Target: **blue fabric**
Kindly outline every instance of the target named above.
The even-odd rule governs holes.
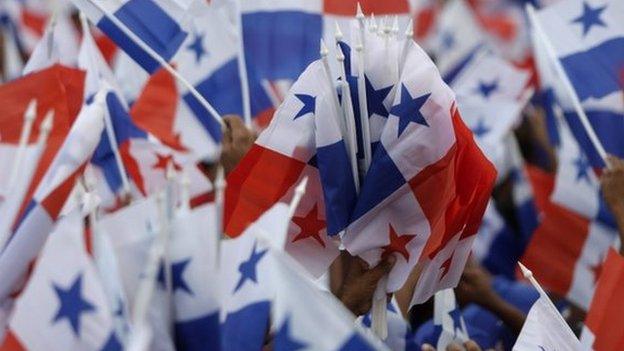
[[[177,350],[220,350],[220,337],[219,313],[217,312],[191,320],[175,322],[174,326],[175,334],[175,345]]]
[[[350,214],[354,207],[357,197],[351,165],[344,140],[341,140],[335,143],[317,148],[316,161],[318,166],[325,202],[327,229],[328,235],[335,235],[344,229],[349,223]]]
[[[224,322],[221,326],[221,351],[237,351],[258,350],[262,349],[268,328],[270,308],[270,301],[263,301],[248,305],[237,311],[229,314]]]
[[[114,351],[123,350],[123,347],[116,336],[113,331],[105,344],[102,348],[101,351]]]
[[[361,351],[374,350],[374,348],[360,336],[358,334],[354,334],[339,350],[340,351]]]
[[[164,10],[151,0],[129,0],[113,14],[118,19],[138,37],[166,61],[170,60],[176,53],[184,41],[187,35],[175,20],[168,15]],[[160,66],[157,61],[149,55],[137,45],[116,26],[106,15],[96,25],[106,34],[144,69],[151,74],[155,72]]]
[[[313,14],[296,11],[275,11],[273,12],[258,12],[243,14],[243,32],[245,51],[248,68],[256,70],[258,79],[276,80],[283,79],[296,79],[310,63],[318,58],[319,45],[323,29],[323,22],[321,14]]]
[[[443,79],[446,83],[450,85],[464,68],[469,64],[472,60],[478,51],[479,52],[483,45],[478,45],[468,53],[465,58],[459,61],[454,67],[444,74]]]
[[[604,42],[585,51],[580,52],[561,58],[561,62],[581,101],[585,100],[592,97],[597,99],[602,98],[614,92],[622,89],[621,81],[624,70],[624,37],[618,37]]]

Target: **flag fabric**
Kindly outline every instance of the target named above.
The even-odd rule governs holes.
[[[76,65],[76,59],[78,56],[78,37],[68,14],[58,14],[55,20],[48,24],[43,35],[26,63],[22,73],[25,75],[51,66],[58,63],[66,66],[73,67]]]
[[[540,297],[534,304],[527,316],[524,324],[513,349],[518,351],[531,350],[581,350],[581,344],[559,312],[550,300],[548,296],[540,292]]]
[[[126,299],[126,304],[125,308],[129,311],[133,311],[136,305],[136,294],[142,279],[146,279],[144,269],[151,245],[155,240],[162,225],[155,197],[148,197],[103,217],[97,223],[100,233],[108,237],[112,245],[120,270],[121,281]],[[155,289],[147,314],[151,331],[152,340],[149,344],[150,349],[157,350],[174,350],[175,346],[171,332],[172,320],[171,302],[163,289]],[[159,282],[165,282],[164,274],[160,274]]]
[[[269,317],[271,309],[271,303],[275,295],[275,287],[278,283],[271,272],[272,268],[276,263],[269,251],[272,243],[277,249],[281,249],[284,242],[288,215],[288,206],[279,202],[265,213],[240,236],[234,239],[222,241],[220,251],[220,268],[218,284],[220,302],[221,342],[221,350],[239,350],[260,349],[265,343],[265,335],[269,327]]]
[[[495,54],[479,51],[474,59],[469,62],[458,78],[453,82],[452,87],[456,94],[458,106],[465,122],[474,134],[479,145],[498,171],[498,183],[506,178],[511,170],[508,158],[509,152],[504,145],[512,130],[520,122],[521,112],[526,102],[524,95],[529,79],[528,73],[515,67]]]
[[[548,290],[565,297],[583,309],[587,309],[591,301],[598,278],[603,265],[603,261],[608,249],[618,235],[613,228],[595,220],[589,219],[551,202],[547,202],[542,205],[543,211],[543,218],[528,244],[522,260]],[[550,179],[545,186],[544,194],[552,194],[554,180]]]
[[[607,152],[624,157],[624,146],[619,136],[624,129],[622,123],[624,111],[624,102],[621,98],[622,83],[624,68],[624,52],[621,44],[624,40],[624,26],[623,22],[624,4],[617,1],[585,1],[581,3],[576,1],[560,1],[537,12],[538,19],[574,89],[595,131]],[[575,136],[584,150],[591,165],[599,169],[605,165],[591,143],[580,121],[567,101],[562,101],[566,118]]]
[[[441,287],[450,287],[457,283],[486,204],[495,176],[495,170],[476,145],[469,130],[464,125],[455,105],[453,93],[442,80],[436,68],[424,52],[414,44],[409,50],[400,83],[400,92],[396,95],[369,170],[365,177],[347,230],[342,239],[346,249],[373,264],[385,255],[396,254],[398,259],[389,276],[388,291],[394,291],[402,286],[411,269],[421,260],[426,268],[418,284],[416,298],[425,300]],[[458,201],[464,205],[456,207],[452,205]],[[439,194],[439,189],[448,189],[444,194]],[[458,253],[454,255],[458,246],[464,246]],[[448,269],[441,269],[443,263]]]
[[[434,313],[432,325],[426,325],[420,329],[416,335],[416,342],[422,345],[426,343],[431,345],[440,350],[446,349],[448,345],[455,343],[461,345],[470,338],[460,307],[456,300],[453,289],[447,289],[436,292],[434,299]]]
[[[560,145],[557,151],[558,167],[554,190],[551,197],[553,202],[574,212],[585,218],[600,222],[615,229],[615,221],[601,193],[599,180],[589,160],[584,151],[573,136],[567,124],[561,122],[558,126]]]
[[[188,2],[173,2],[161,0],[117,0],[113,1],[97,0],[74,0],[73,2],[94,24],[149,73],[154,73],[161,65],[157,59],[152,56],[138,44],[116,22],[118,21],[153,52],[164,61],[168,61],[177,53],[188,34],[185,21],[188,16]],[[117,21],[110,19],[114,17]]]
[[[594,296],[585,321],[585,326],[581,335],[581,343],[589,349],[598,351],[620,349],[624,344],[624,324],[621,319],[624,314],[622,310],[622,305],[616,301],[617,297],[621,296],[624,277],[624,259],[614,249],[610,249],[605,260],[596,291]]]
[[[275,299],[271,309],[275,327],[272,343],[275,350],[311,349],[322,350],[388,350],[381,342],[373,339],[365,333],[363,328],[353,322],[353,318],[350,312],[334,297],[319,288],[313,282],[310,276],[300,266],[284,253],[270,248],[265,255],[273,259],[272,275],[275,286]]]
[[[392,299],[387,305],[388,337],[383,341],[390,350],[403,351],[416,351],[420,350],[419,346],[416,342],[414,333],[409,324],[403,316],[395,299]],[[370,312],[357,320],[362,324],[362,326],[370,329],[372,324],[372,317]],[[366,330],[371,333],[373,331]]]
[[[84,237],[83,219],[79,210],[75,210],[59,221],[47,240],[37,261],[33,272],[24,290],[16,302],[10,325],[11,332],[25,349],[74,350],[121,350],[122,348],[114,332],[112,312],[94,264],[86,249]]]
[[[14,79],[20,77],[24,66],[23,58],[20,51],[19,30],[14,18],[10,14],[8,10],[0,8],[0,29],[4,44],[3,51],[3,65],[2,69],[3,75],[3,83]]]
[[[66,139],[43,177],[30,201],[26,211],[0,257],[0,278],[5,282],[0,290],[0,300],[4,300],[15,290],[27,271],[29,264],[37,257],[73,188],[75,183],[95,149],[104,126],[102,101],[97,101],[83,109],[72,126]]]
[[[287,98],[277,111],[270,125],[260,135],[253,146],[234,171],[228,175],[226,192],[225,213],[225,232],[231,236],[237,236],[251,223],[276,202],[289,202],[293,195],[295,185],[300,183],[307,175],[309,186],[293,219],[294,225],[290,226],[287,249],[308,268],[321,275],[338,254],[337,244],[330,240],[325,229],[327,221],[325,203],[319,174],[322,167],[334,167],[337,176],[346,179],[343,161],[332,163],[332,157],[345,157],[343,153],[332,153],[332,148],[339,150],[344,146],[344,141],[339,140],[334,128],[326,127],[334,134],[318,135],[320,144],[317,149],[315,129],[319,122],[315,121],[321,115],[315,110],[328,103],[330,89],[324,78],[326,73],[320,61],[316,61],[309,66],[292,88]],[[348,201],[349,197],[340,197],[340,194],[348,194],[349,188],[336,189],[336,201]],[[344,223],[345,210],[341,210],[334,219],[338,223]],[[321,117],[328,119],[336,114],[328,106],[324,106],[326,114]],[[316,262],[309,266],[307,262]]]
[[[196,208],[189,212],[179,211],[173,222],[173,235],[170,245],[171,278],[173,297],[174,340],[177,350],[191,350],[220,349],[220,334],[218,290],[215,283],[218,279],[217,264],[218,237],[214,230],[216,221],[214,204],[208,204]],[[164,287],[164,280],[158,282],[162,283],[159,287]]]

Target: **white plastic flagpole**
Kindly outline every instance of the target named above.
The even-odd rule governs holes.
[[[47,113],[39,128],[39,134],[36,146],[36,151],[30,160],[30,166],[24,170],[20,170],[20,181],[14,187],[10,188],[9,194],[2,208],[2,216],[0,216],[0,253],[3,250],[11,234],[11,227],[17,216],[25,195],[30,185],[33,176],[45,148],[46,143],[53,126],[54,113]]]
[[[226,183],[224,170],[222,166],[218,166],[217,170],[214,184],[215,188],[215,203],[216,213],[215,230],[219,238],[222,238],[224,233],[223,223],[225,192]]]
[[[378,27],[377,22],[373,13],[371,13],[371,16],[369,22],[369,31],[372,33],[376,33],[378,29]]]
[[[297,208],[302,198],[305,193],[308,181],[308,177],[306,176],[305,176],[295,189],[294,195],[289,205],[289,218],[292,219]]]
[[[394,38],[398,39],[399,30],[398,15],[395,15],[393,20],[393,24],[391,28],[391,33]]]
[[[535,12],[534,8],[531,4],[527,4],[526,9],[530,22],[537,38],[542,42],[546,55],[554,66],[560,78],[564,88],[573,105],[573,107],[581,122],[590,140],[600,156],[609,169],[611,167],[608,161],[606,152],[603,146],[595,132],[582,106],[579,98],[576,93],[572,84],[555,52],[551,42],[543,30]]]
[[[342,100],[343,114],[345,121],[347,136],[346,134],[347,149],[350,158],[356,192],[359,192],[359,174],[357,160],[357,141],[355,124],[355,120],[352,103],[350,89],[348,84],[344,65],[345,57],[343,52],[340,46],[336,46],[337,54],[337,59],[339,63],[339,70],[341,79],[340,86],[342,93]]]
[[[320,41],[320,54],[325,73],[325,78],[332,91],[331,97],[332,99],[332,103],[335,109],[335,113],[338,118],[337,122],[340,127],[343,138],[347,135],[345,123],[344,118],[341,118],[343,114],[341,107],[338,100],[337,94],[331,72],[327,56],[328,56],[329,51],[322,38]]]
[[[183,169],[181,174],[180,181],[180,211],[187,213],[191,210],[190,197],[190,181],[187,169]]]
[[[414,32],[413,29],[413,21],[411,18],[404,32],[404,42],[402,50],[398,67],[399,67],[399,77],[401,77],[410,47],[412,45]]]
[[[554,315],[556,315],[562,325],[564,325],[571,335],[575,337],[573,332],[570,328],[568,324],[559,312],[559,311],[548,296],[541,286],[534,277],[532,272],[525,266],[521,262],[517,262],[523,274],[524,278],[528,279],[535,289],[539,292],[540,296],[543,296],[549,302],[547,304],[552,311]]]
[[[21,168],[26,151],[28,141],[32,132],[32,127],[37,115],[37,101],[33,99],[29,103],[23,116],[23,123],[19,140],[18,148],[15,154],[15,158],[12,166],[7,188],[10,191],[14,186]]]
[[[359,38],[356,43],[355,48],[358,59],[358,74],[357,81],[358,97],[362,135],[363,146],[364,166],[363,173],[365,174],[370,166],[372,158],[371,139],[368,106],[366,91],[365,74],[366,60],[366,47],[365,18],[360,5],[358,2],[356,17],[359,28]]]
[[[150,47],[144,42],[122,22],[104,8],[96,0],[87,0],[93,5],[99,9],[106,17],[137,45],[161,65],[165,70],[171,74],[188,89],[191,94],[198,100],[203,107],[207,109],[212,118],[213,118],[224,128],[226,127],[220,115],[212,105],[197,91],[195,87],[167,62]]]
[[[247,128],[252,128],[252,120],[250,102],[250,95],[248,75],[246,64],[246,60],[244,44],[243,18],[241,0],[236,0],[237,8],[237,28],[239,36],[238,45],[239,43],[238,55],[237,59],[239,75],[241,83],[241,89],[244,119]]]

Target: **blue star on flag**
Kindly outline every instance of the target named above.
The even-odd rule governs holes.
[[[195,37],[193,41],[187,46],[187,49],[194,52],[195,53],[196,63],[199,63],[204,55],[206,55],[206,51],[203,45],[203,42],[204,34],[195,33],[194,37]]]
[[[187,267],[191,260],[189,257],[188,259],[178,262],[172,263],[171,268],[171,278],[172,290],[174,293],[178,290],[184,291],[190,295],[194,295],[192,291],[184,279],[183,275]],[[165,277],[164,266],[165,265],[161,264],[159,270],[157,279],[163,289],[165,286]]]
[[[239,280],[234,290],[234,293],[240,289],[247,280],[250,280],[257,284],[256,268],[258,263],[264,256],[268,250],[266,249],[257,253],[256,249],[258,244],[254,243],[250,257],[245,261],[240,264],[238,270],[241,275]]]
[[[456,334],[457,329],[462,330],[461,319],[461,313],[458,307],[452,310],[448,313],[451,318],[452,318],[453,324],[453,332]]]
[[[288,317],[277,332],[275,336],[274,344],[276,350],[285,351],[296,351],[304,348],[308,345],[294,338],[290,334],[290,317]]]
[[[429,125],[420,111],[420,110],[431,94],[429,93],[413,99],[408,90],[404,84],[402,84],[401,93],[401,100],[399,104],[392,107],[390,113],[395,116],[399,117],[398,138],[411,122],[423,125],[428,127]]]
[[[296,97],[304,104],[303,106],[295,116],[293,119],[294,120],[307,114],[310,113],[314,114],[315,110],[315,99],[317,98],[310,95],[302,94],[295,94],[295,98]]]
[[[58,298],[60,305],[58,310],[52,321],[54,323],[66,318],[74,333],[78,337],[80,334],[80,318],[83,313],[95,312],[95,306],[85,299],[81,294],[82,282],[82,272],[76,278],[69,288],[65,289],[53,283],[53,287]]]
[[[480,138],[484,136],[490,132],[492,130],[485,123],[483,118],[481,118],[477,123],[477,124],[472,130],[473,134]]]
[[[388,113],[387,109],[383,103],[386,98],[392,89],[392,86],[376,90],[366,75],[365,80],[367,103],[369,117],[375,114],[385,117],[387,117]]]
[[[492,83],[487,83],[483,81],[480,81],[477,90],[477,92],[481,94],[486,99],[490,97],[490,95],[498,89],[498,81],[497,79],[490,82]]]
[[[606,9],[607,5],[601,7],[599,6],[592,8],[587,2],[583,2],[583,13],[574,19],[573,18],[572,24],[577,23],[583,25],[583,36],[586,36],[593,26],[607,27],[606,24],[600,17],[603,11]]]
[[[577,170],[576,179],[577,182],[583,179],[587,182],[590,183],[589,172],[588,173],[590,166],[589,162],[587,159],[583,154],[579,154],[577,158],[574,159],[573,163]]]

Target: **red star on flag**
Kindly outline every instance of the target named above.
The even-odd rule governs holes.
[[[382,248],[383,250],[382,255],[382,259],[395,252],[401,254],[407,262],[410,256],[409,252],[405,246],[417,235],[411,235],[405,234],[399,236],[396,231],[390,223],[389,225],[389,237],[390,243]]]
[[[182,167],[176,163],[172,155],[163,155],[156,153],[157,158],[157,162],[153,165],[152,166],[153,169],[161,169],[166,172],[167,165],[171,162],[173,166],[174,170],[179,171],[183,168]]]
[[[293,217],[292,221],[300,228],[300,232],[294,238],[291,242],[294,242],[311,237],[317,241],[321,246],[325,247],[326,245],[321,237],[320,233],[326,226],[326,222],[318,218],[318,206],[315,204],[308,214],[303,217]]]

